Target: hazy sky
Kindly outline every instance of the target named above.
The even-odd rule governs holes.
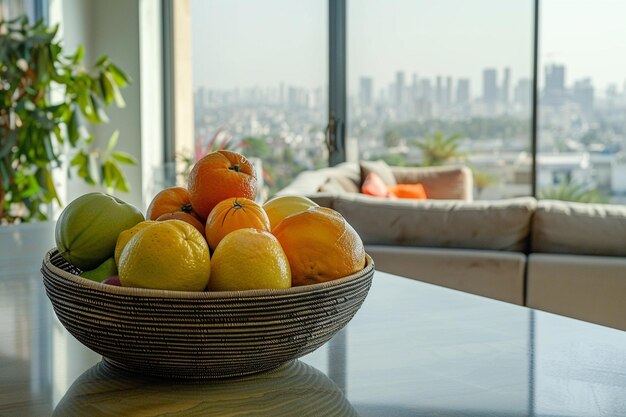
[[[354,91],[361,75],[373,77],[376,91],[392,82],[397,70],[405,71],[408,82],[412,73],[431,78],[437,75],[471,78],[473,95],[480,95],[482,86],[482,70],[487,67],[498,68],[511,67],[512,80],[531,76],[533,0],[348,0],[348,87]],[[306,87],[327,86],[327,0],[192,0],[194,86],[221,88],[260,86],[276,86],[281,82]],[[566,83],[589,75],[596,87],[602,89],[612,81],[622,87],[626,77],[626,0],[542,0],[540,55],[542,56],[539,79],[543,81],[543,64],[550,62],[566,64]]]

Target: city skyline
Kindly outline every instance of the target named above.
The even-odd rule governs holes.
[[[357,99],[361,102],[374,102],[382,98],[388,101],[398,101],[397,97],[406,93],[399,91],[404,89],[411,90],[414,97],[424,97],[440,104],[460,103],[481,100],[489,103],[502,102],[521,102],[528,104],[532,82],[530,78],[513,78],[509,66],[501,69],[493,68],[484,68],[482,72],[482,83],[478,86],[474,85],[469,77],[461,77],[457,79],[447,75],[437,75],[429,77],[419,77],[418,73],[396,70],[394,80],[382,85],[371,77],[359,76],[357,91],[348,91],[349,99]],[[565,65],[552,63],[542,68],[542,75],[539,90],[545,96],[542,104],[549,105],[559,104],[562,98],[554,98],[559,94],[564,95],[569,89],[574,96],[584,90],[583,94],[591,94],[594,98],[604,99],[606,92],[599,90],[594,83],[593,78],[572,79],[567,76],[568,69]],[[277,85],[228,88],[207,88],[203,86],[197,87],[194,91],[232,92],[237,91],[259,97],[273,96],[273,102],[295,102],[290,97],[298,96],[300,101],[307,100],[304,94],[315,94],[313,101],[318,104],[328,87],[320,86],[311,89],[281,82]],[[615,82],[609,93],[614,95],[626,95],[626,82],[622,83]],[[365,94],[366,98],[361,97]]]
[[[397,68],[408,70],[416,69],[420,77],[442,75],[457,79],[469,75],[472,86],[480,85],[483,67],[501,68],[510,67],[513,78],[530,78],[532,62],[532,2],[518,1],[478,0],[469,4],[460,0],[436,2],[397,0],[383,3],[376,0],[348,1],[348,83],[351,92],[357,91],[360,74],[373,77],[380,84],[393,79]],[[227,88],[275,84],[280,80],[288,84],[311,88],[327,85],[327,0],[292,2],[285,0],[271,0],[262,4],[249,0],[228,1],[220,0],[192,0],[192,10],[194,87]],[[605,0],[593,3],[593,7],[583,0],[542,1],[540,35],[540,67],[552,62],[562,62],[570,68],[569,81],[592,77],[597,91],[604,91],[611,82],[623,86],[624,57],[614,52],[621,50],[621,39],[626,38],[626,28],[616,21],[626,13],[626,2]]]

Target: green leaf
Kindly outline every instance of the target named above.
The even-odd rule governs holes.
[[[104,55],[98,59],[98,60],[95,65],[97,67],[104,66],[104,64],[108,62],[108,56]]]
[[[111,153],[116,146],[119,138],[119,131],[117,130],[115,131],[114,131],[109,140],[107,146],[106,151],[107,153]]]
[[[135,165],[137,164],[137,160],[131,155],[127,153],[120,151],[116,151],[111,154],[112,157],[117,161],[123,164],[130,165]]]
[[[68,138],[72,146],[76,146],[80,138],[79,127],[78,115],[76,111],[72,111],[68,122],[67,123],[67,128]]]
[[[129,76],[125,73],[117,66],[111,63],[107,66],[107,70],[112,74],[114,80],[119,87],[123,88],[132,81]]]
[[[11,153],[13,147],[16,145],[18,137],[18,130],[10,130],[8,135],[5,138],[4,144],[0,142],[1,146],[0,147],[0,158],[3,158]]]
[[[72,61],[74,64],[78,64],[82,62],[84,55],[84,46],[81,44],[79,44],[79,45],[73,57],[72,56]]]
[[[91,94],[89,94],[92,106],[95,112],[96,120],[94,123],[106,123],[109,121],[108,117],[105,112],[103,107],[99,100],[99,99],[96,95],[89,93]]]
[[[107,106],[108,106],[113,102],[114,98],[114,91],[113,83],[109,77],[106,76],[109,75],[105,72],[101,72],[99,79],[99,83],[101,87],[102,91],[102,95]]]

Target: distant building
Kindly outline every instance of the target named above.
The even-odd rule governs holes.
[[[510,68],[508,67],[504,69],[504,75],[502,83],[500,90],[500,101],[505,104],[509,104],[508,103],[510,99]]]
[[[359,103],[361,107],[367,108],[372,106],[373,102],[373,81],[371,77],[361,77],[359,87]]]
[[[428,101],[432,101],[433,99],[433,90],[431,80],[427,79],[422,79],[420,82],[420,96],[424,99]]]
[[[448,76],[446,79],[446,83],[444,101],[444,105],[448,106],[452,104],[452,87],[453,89],[452,82],[452,77]]]
[[[460,104],[464,104],[469,103],[470,99],[470,80],[466,78],[457,80],[456,99],[456,103]]]
[[[529,107],[531,103],[532,93],[532,83],[530,79],[524,78],[519,80],[515,88],[513,98],[514,102],[524,107]]]
[[[405,89],[405,74],[401,71],[396,72],[395,95],[395,101],[397,106],[401,106],[405,101],[404,95]]]
[[[565,66],[553,64],[545,67],[545,82],[543,98],[543,102],[542,104],[550,106],[560,106],[564,103],[566,94],[565,85]]]
[[[498,97],[497,74],[496,69],[485,69],[483,72],[483,101],[488,104],[493,104],[497,101]]]
[[[589,116],[592,114],[594,102],[594,89],[590,78],[584,78],[586,79],[579,80],[575,82],[572,88],[572,98],[576,105],[577,103],[583,114]]]
[[[436,80],[436,85],[435,90],[436,88],[435,95],[435,102],[436,100],[437,105],[441,106],[443,102],[443,92],[442,77],[437,75]]]

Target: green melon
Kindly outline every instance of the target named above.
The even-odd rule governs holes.
[[[95,269],[106,260],[113,256],[116,242],[119,233],[132,227],[139,222],[144,221],[144,217],[140,210],[116,197],[98,192],[86,194],[77,198],[67,205],[61,214],[56,224],[55,235],[57,248],[63,257],[69,262],[83,270]]]

